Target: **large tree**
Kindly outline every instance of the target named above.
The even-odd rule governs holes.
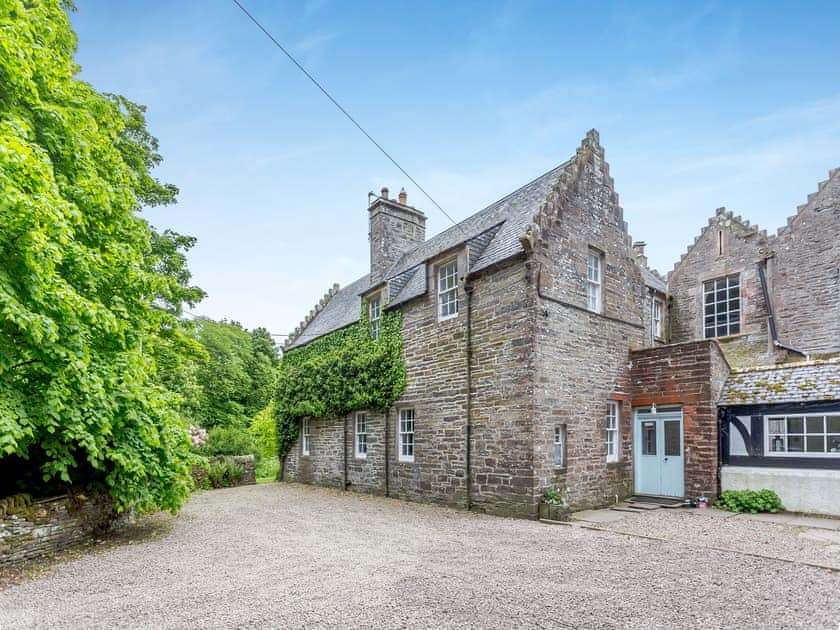
[[[195,322],[198,329],[198,338],[209,358],[199,366],[196,376],[202,390],[196,418],[203,427],[231,427],[243,429],[249,425],[253,417],[267,406],[272,396],[278,361],[277,349],[267,329],[259,328],[249,332],[236,322],[218,321],[202,318]]]
[[[200,299],[202,291],[190,286],[183,253],[192,243],[187,236],[155,232],[138,213],[144,205],[173,203],[177,190],[156,180],[150,172],[160,160],[155,139],[147,132],[142,108],[121,97],[103,94],[76,78],[79,69],[73,59],[77,42],[65,11],[71,5],[57,0],[0,0],[0,314],[0,492],[22,485],[32,488],[74,483],[98,483],[108,488],[118,505],[176,509],[188,493],[188,441],[173,396],[156,381],[155,355],[182,342],[177,317],[182,304]]]

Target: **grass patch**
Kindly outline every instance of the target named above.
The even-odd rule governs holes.
[[[271,483],[276,481],[280,463],[277,457],[271,458],[263,458],[257,463],[255,471],[256,480],[258,484],[267,483]]]

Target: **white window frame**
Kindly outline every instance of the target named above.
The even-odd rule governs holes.
[[[740,294],[741,285],[740,280],[740,274],[736,273],[712,278],[702,282],[702,317],[701,322],[703,339],[708,339],[724,337],[741,333],[742,300]],[[718,291],[725,291],[725,297],[722,301],[717,299]],[[722,334],[718,334],[718,327],[724,327],[726,331]],[[732,309],[732,303],[733,299],[737,299],[737,308]],[[733,298],[730,293],[737,288],[737,297]],[[717,321],[721,317],[725,317],[725,323],[721,324]],[[708,307],[712,307],[712,315],[707,314]],[[712,325],[708,326],[709,317],[711,317]],[[708,333],[711,327],[711,334]]]
[[[603,254],[594,248],[589,248],[587,256],[587,309],[596,313],[603,313]]]
[[[415,408],[404,408],[398,410],[397,423],[397,445],[398,461],[403,462],[414,462],[415,454]],[[410,431],[408,430],[409,426],[410,421]]]
[[[651,326],[652,342],[662,338],[662,314],[664,305],[663,301],[655,297],[652,299],[651,314]]]
[[[786,420],[793,417],[803,417],[803,433],[789,433],[786,428],[785,433],[773,433],[774,436],[783,437],[783,442],[787,448],[787,440],[790,436],[803,437],[803,448],[807,448],[805,437],[810,436],[824,436],[824,443],[828,448],[827,440],[831,437],[840,437],[840,433],[828,432],[827,417],[840,417],[840,409],[832,412],[816,413],[805,413],[769,414],[764,416],[764,455],[768,457],[840,458],[840,450],[833,452],[829,450],[820,452],[794,451],[771,451],[770,420]],[[807,418],[819,417],[823,418],[823,433],[807,433]]]
[[[381,315],[381,295],[372,296],[368,301],[368,311],[370,327],[370,332],[372,340],[377,340],[379,336]]]
[[[561,424],[554,427],[553,452],[553,460],[555,468],[566,468],[566,424]]]
[[[459,311],[458,288],[458,260],[455,258],[442,263],[437,266],[437,305],[438,321],[450,319],[457,316]],[[454,306],[454,310],[450,310]]]
[[[618,401],[607,401],[606,426],[606,462],[615,462],[619,461],[621,448],[620,437],[620,405]]]
[[[358,459],[367,459],[367,413],[363,412],[360,412],[355,415],[354,432],[354,456]]]
[[[308,457],[311,453],[311,420],[305,417],[302,421],[301,434],[302,434],[301,443],[301,454]]]

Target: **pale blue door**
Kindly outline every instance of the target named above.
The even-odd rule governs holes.
[[[635,493],[640,494],[679,497],[684,496],[683,420],[681,411],[660,413],[636,412],[634,428],[634,463]]]

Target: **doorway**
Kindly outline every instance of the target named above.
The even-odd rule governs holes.
[[[634,482],[636,494],[657,496],[684,497],[683,411],[674,411],[656,412],[655,408],[650,411],[636,411],[634,423]]]

